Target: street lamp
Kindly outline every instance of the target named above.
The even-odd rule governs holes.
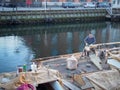
[[[46,13],[47,5],[47,0],[45,0],[45,11]]]
[[[2,11],[4,11],[4,6],[5,2],[6,1],[2,0]]]

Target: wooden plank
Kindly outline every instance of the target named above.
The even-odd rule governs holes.
[[[108,49],[108,51],[119,50],[120,50],[120,47],[116,47],[114,48]]]
[[[80,87],[82,88],[80,89],[85,90],[83,89],[87,90],[86,89],[94,88],[94,87],[90,81],[85,77],[83,77],[84,82],[85,80],[85,85]]]
[[[115,60],[116,59],[108,59],[107,63],[119,69],[120,69],[120,62]]]
[[[107,53],[114,59],[120,62],[120,57],[119,56],[115,56],[115,55],[108,51]]]
[[[98,46],[105,45],[109,45],[120,44],[120,42],[112,42],[110,43],[106,43],[94,44],[94,45]]]
[[[63,84],[71,90],[82,90],[73,84],[63,79],[62,80]]]
[[[103,43],[90,45],[90,48],[97,48],[101,46],[105,46],[112,45],[116,45],[114,44],[119,45],[120,43],[120,42],[112,42],[110,43]]]
[[[85,83],[81,75],[80,75],[77,74],[73,76],[74,81],[78,83],[78,84],[83,86],[84,84],[85,86]]]
[[[98,58],[95,54],[91,54],[93,55],[90,55],[90,59],[95,65],[99,70],[102,70],[102,66],[101,63],[100,65],[101,61],[99,58],[99,56]]]
[[[87,90],[85,89],[90,89],[94,87],[91,83],[86,77],[82,77],[81,75],[74,75],[74,76],[75,83],[76,81],[79,85],[79,87],[80,85],[82,90],[84,89]]]
[[[81,52],[79,52],[77,53],[67,54],[63,55],[53,56],[40,58],[34,59],[30,61],[32,62],[36,62],[43,61],[44,62],[48,60],[50,61],[51,59],[51,61],[56,60],[60,58],[67,58],[73,55],[76,57],[79,57],[81,54]]]

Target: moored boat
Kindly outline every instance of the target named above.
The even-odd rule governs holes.
[[[14,86],[19,85],[22,81],[22,83],[26,82],[29,84],[33,85],[38,90],[47,90],[91,90],[119,90],[120,88],[120,83],[119,85],[120,80],[119,75],[120,77],[120,69],[119,67],[108,62],[109,60],[110,59],[115,60],[119,63],[117,64],[120,65],[120,60],[119,62],[120,56],[120,42],[116,42],[112,43],[107,43],[99,44],[95,44],[89,47],[95,49],[95,53],[91,52],[90,53],[89,57],[87,56],[82,56],[82,52],[75,53],[71,54],[55,56],[52,57],[38,58],[31,61],[34,62],[37,64],[37,70],[38,71],[34,72],[29,71],[20,73],[16,78],[16,73],[8,74],[7,75],[3,74],[0,75],[3,78],[9,77],[7,82],[0,84],[0,87],[5,88],[9,87],[8,88],[8,90],[10,90],[9,88],[10,86],[8,85]],[[22,74],[24,76],[22,80],[21,79]],[[11,79],[11,80],[9,79],[10,77]],[[13,87],[16,88],[18,87]],[[13,90],[15,89],[10,89]]]

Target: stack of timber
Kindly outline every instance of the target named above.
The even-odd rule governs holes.
[[[118,90],[120,89],[119,84],[120,86],[120,80],[119,75],[120,77],[119,69],[116,67],[114,70],[108,62],[108,60],[111,55],[111,54],[107,52],[110,51],[117,50],[116,53],[119,53],[119,50],[120,42],[111,42],[113,43],[109,43],[95,44],[95,45],[91,47],[94,48],[97,53],[90,53],[90,55],[89,57],[83,56],[85,57],[81,57],[81,54],[83,53],[75,53],[74,55],[77,59],[78,60],[78,64],[77,69],[73,70],[71,70],[67,69],[67,58],[71,57],[73,55],[67,55],[59,56],[59,58],[50,59],[50,61],[42,61],[42,59],[39,59],[42,63],[50,68],[58,70],[62,75],[64,80],[63,83],[67,88],[71,90],[76,90],[71,88],[80,88],[80,90],[113,90]],[[105,51],[105,58],[102,58],[102,60],[98,54],[99,52],[103,52],[101,51]],[[38,58],[36,61],[40,61],[39,60]],[[104,82],[99,82],[102,81]],[[117,76],[117,80],[116,78]],[[92,79],[93,77],[93,81]],[[109,75],[110,74],[112,75]]]
[[[120,71],[115,69],[111,69],[113,70],[101,71],[89,74],[86,75],[86,76],[90,81],[93,85],[95,89],[96,90],[120,90],[120,76],[119,78],[120,74]]]
[[[110,64],[111,68],[115,68],[120,69],[120,47],[118,48],[114,48],[107,51],[108,55],[108,63]]]
[[[58,88],[61,88],[61,90],[62,90],[62,86],[61,86],[60,82],[61,82],[60,80],[61,76],[59,72],[55,70],[50,69],[43,67],[39,68],[38,68],[36,72],[29,71],[25,72],[23,72],[19,73],[16,77],[16,73],[14,72],[8,73],[4,73],[0,74],[0,79],[1,77],[0,84],[0,90],[2,89],[3,90],[20,90],[16,88],[23,86],[21,85],[25,84],[30,84],[35,88],[32,90],[41,90],[41,86],[46,90],[56,90],[55,88],[57,84]],[[24,89],[19,89],[22,90],[26,90]]]

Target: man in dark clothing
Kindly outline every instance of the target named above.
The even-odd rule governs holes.
[[[95,44],[96,40],[94,36],[91,34],[89,34],[84,40],[85,44],[88,45]]]
[[[93,51],[94,54],[95,52],[96,51],[92,48],[89,48],[89,45],[95,44],[96,40],[94,36],[90,33],[84,40],[84,41],[86,45],[84,49],[84,52],[85,56],[89,56],[89,52],[92,51]]]

